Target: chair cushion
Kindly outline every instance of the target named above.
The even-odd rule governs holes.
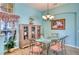
[[[51,46],[50,49],[51,50],[58,52],[62,51],[62,48],[60,44],[58,43],[56,44]]]
[[[43,51],[43,49],[41,47],[37,46],[33,46],[32,51],[32,52],[37,53],[39,53]]]
[[[41,46],[43,44],[39,42],[36,42],[35,45],[37,46]]]

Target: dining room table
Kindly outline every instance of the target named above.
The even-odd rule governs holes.
[[[66,49],[64,43],[65,45],[65,39],[69,36],[67,35],[64,36],[60,38],[50,38],[52,37],[44,38],[44,37],[34,40],[37,42],[43,43],[47,46],[46,47],[47,52],[46,52],[48,56],[49,52],[50,44],[55,41],[57,40],[61,42],[62,47],[63,46],[62,50],[64,48],[63,52],[64,50],[63,54],[66,54]]]
[[[45,38],[40,38],[35,40],[37,41],[35,42],[39,42],[45,44],[46,48],[46,53],[48,56],[49,52],[49,49],[51,41],[51,39]]]

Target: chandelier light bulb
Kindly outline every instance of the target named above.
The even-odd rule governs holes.
[[[52,16],[49,18],[50,20],[54,19],[54,16]]]
[[[54,19],[54,16],[48,15],[44,16],[41,17],[45,20],[49,19],[50,20]]]
[[[47,18],[50,18],[51,15],[47,15]]]
[[[45,21],[47,18],[46,16],[42,16],[42,17]]]

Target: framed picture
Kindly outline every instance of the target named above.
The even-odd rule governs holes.
[[[65,19],[55,19],[57,20],[52,20],[51,23],[51,29],[54,30],[64,30],[65,28]]]

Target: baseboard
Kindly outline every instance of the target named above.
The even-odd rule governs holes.
[[[74,46],[67,44],[64,45],[67,46],[74,48],[79,49],[79,47]]]

